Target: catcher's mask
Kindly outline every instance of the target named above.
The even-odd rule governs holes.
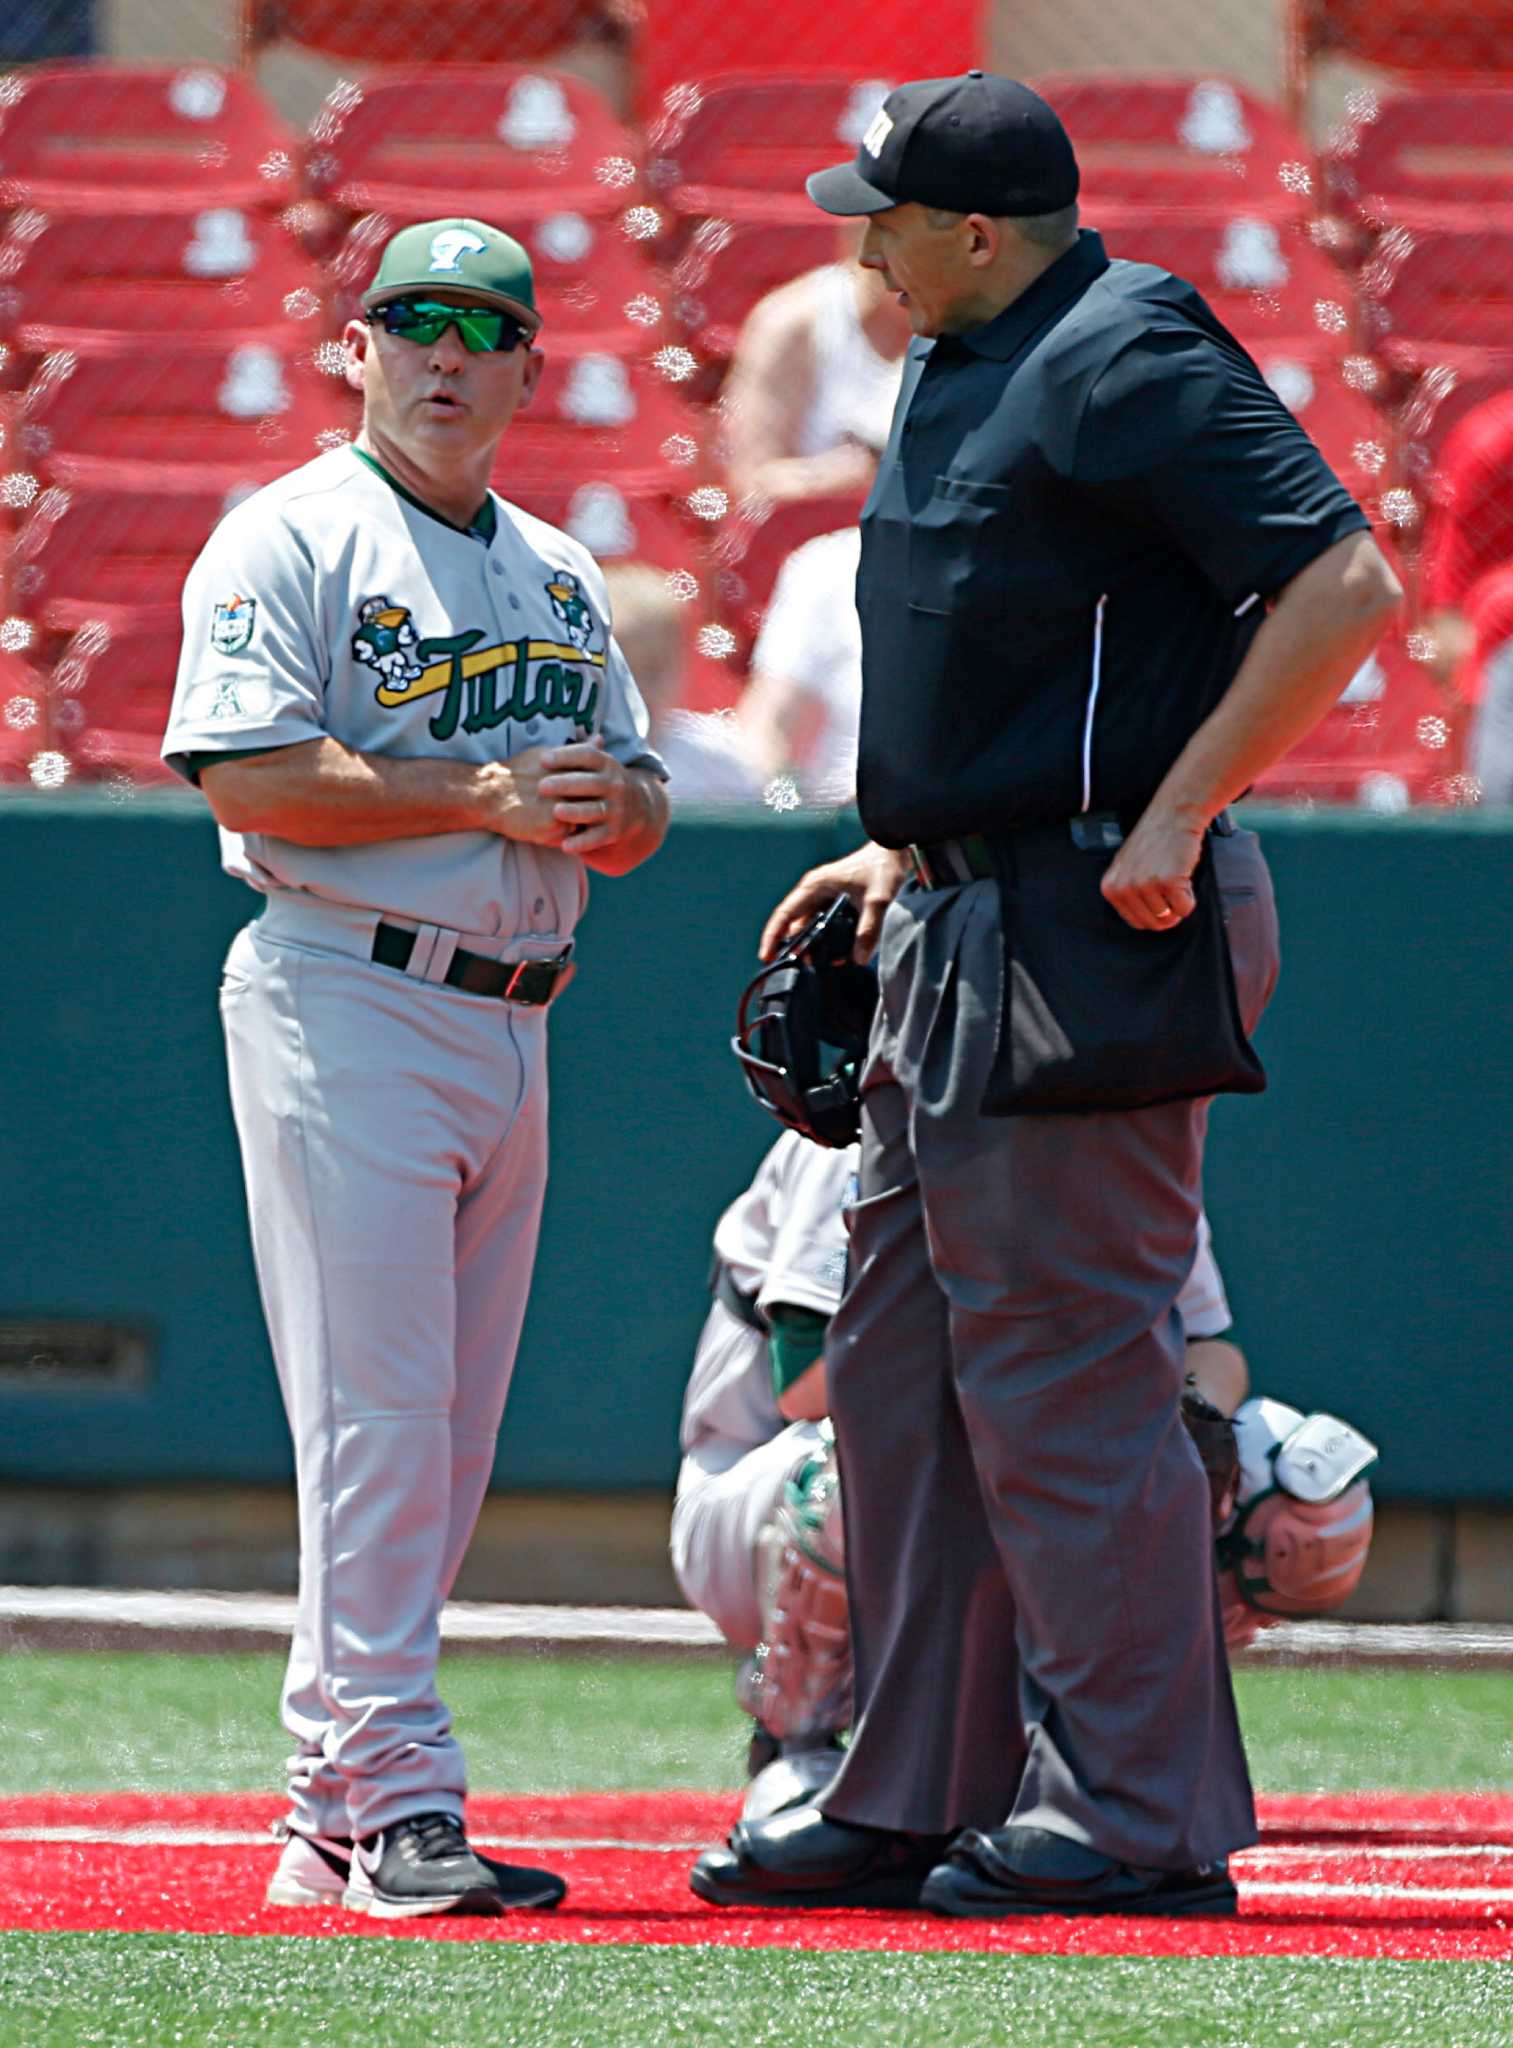
[[[1373,1532],[1373,1503],[1366,1475],[1377,1461],[1377,1447],[1349,1425],[1324,1412],[1306,1417],[1283,1402],[1253,1398],[1242,1405],[1235,1418],[1242,1477],[1233,1524],[1218,1538],[1217,1549],[1225,1607],[1242,1605],[1269,1617],[1315,1615],[1333,1611],[1354,1590],[1362,1577]]]
[[[860,1078],[877,997],[876,974],[850,960],[858,919],[849,898],[840,896],[792,939],[772,963],[762,968],[742,993],[732,1046],[754,1098],[780,1122],[820,1145],[842,1149],[858,1138]]]

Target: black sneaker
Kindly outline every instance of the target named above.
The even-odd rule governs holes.
[[[565,1896],[566,1884],[552,1873],[503,1864],[477,1855],[469,1846],[460,1821],[449,1813],[431,1812],[407,1817],[390,1828],[356,1841],[343,1904],[347,1909],[380,1918],[404,1918],[443,1914],[497,1915],[510,1910],[551,1908]]]

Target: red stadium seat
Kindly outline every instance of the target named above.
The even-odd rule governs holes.
[[[30,782],[29,764],[37,754],[50,750],[53,742],[48,721],[48,696],[46,676],[22,655],[0,649],[0,783]]]
[[[1110,255],[1158,264],[1197,287],[1220,319],[1249,347],[1282,339],[1324,341],[1343,351],[1351,342],[1355,325],[1354,295],[1348,280],[1311,241],[1301,224],[1262,214],[1236,214],[1224,217],[1182,212],[1127,211],[1109,206],[1088,214],[1088,225],[1101,229]]]
[[[1481,356],[1484,370],[1513,362],[1513,223],[1500,227],[1461,214],[1452,222],[1390,229],[1380,240],[1360,275],[1364,338],[1397,371],[1416,376],[1437,362],[1471,368],[1470,351]]]
[[[242,0],[242,48],[247,56],[276,41],[289,41],[336,56],[387,64],[409,63],[427,49],[465,50],[476,61],[528,62],[611,25],[629,26],[634,10],[609,0],[524,0],[482,9],[475,0]]]
[[[1291,24],[1294,64],[1298,73],[1319,56],[1332,55],[1402,73],[1484,79],[1489,75],[1513,71],[1513,0],[1293,0]]]
[[[232,463],[256,472],[275,461],[291,469],[356,430],[357,398],[340,379],[316,369],[309,346],[275,348],[258,339],[227,337],[196,347],[170,345],[121,360],[58,351],[43,361],[19,402],[13,463],[52,481],[61,458],[84,456],[149,462]]]
[[[1427,668],[1412,658],[1404,638],[1393,634],[1383,641],[1357,674],[1341,700],[1306,739],[1258,779],[1253,793],[1267,799],[1309,798],[1395,809],[1415,800],[1452,800],[1456,737],[1447,721],[1443,700]]]
[[[1239,210],[1301,218],[1309,212],[1314,180],[1309,148],[1279,110],[1239,82],[1221,77],[1090,74],[1054,74],[1034,80],[1035,88],[1057,109],[1074,141],[1082,174],[1083,204],[1091,213],[1103,198],[1117,204],[1196,207],[1231,214]]]
[[[273,463],[260,474],[239,474],[234,469],[95,462],[81,463],[66,487],[51,487],[36,501],[17,534],[12,549],[11,604],[53,633],[70,633],[94,620],[116,629],[134,622],[176,641],[179,628],[179,601],[185,576],[209,534],[227,508],[288,465]]]
[[[51,212],[149,209],[158,206],[269,208],[284,204],[295,192],[295,140],[248,75],[198,63],[153,67],[92,63],[12,71],[0,83],[0,209],[31,205]]]
[[[1362,100],[1362,115],[1348,127],[1326,165],[1331,193],[1373,228],[1428,218],[1445,206],[1502,209],[1513,215],[1513,82],[1502,85],[1428,84]]]
[[[159,752],[173,691],[179,648],[177,633],[165,633],[149,622],[127,618],[113,626],[98,620],[85,625],[72,637],[52,671],[50,686],[51,727],[56,743],[68,753],[80,777],[126,773],[135,781],[177,782],[176,774],[162,763]]]
[[[804,180],[809,172],[851,156],[892,82],[851,72],[727,73],[673,90],[665,113],[651,132],[648,180],[656,195],[681,217],[712,216],[731,221],[804,218],[814,210],[804,194]]]
[[[1395,423],[1405,475],[1420,493],[1428,489],[1444,446],[1455,427],[1474,408],[1513,389],[1513,361],[1500,368],[1467,369],[1441,364],[1432,366],[1421,374],[1396,412]]]
[[[507,435],[492,480],[495,488],[512,503],[578,538],[600,560],[639,559],[667,569],[688,571],[694,585],[702,585],[699,538],[676,510],[666,489],[624,485],[611,478],[517,478],[511,474]]]
[[[893,82],[957,74],[980,61],[986,27],[980,0],[930,0],[930,5],[878,5],[876,0],[830,0],[821,8],[811,0],[722,0],[718,7],[689,5],[687,0],[639,0],[647,22],[638,53],[641,103],[651,121],[688,92],[688,84],[765,71],[789,79],[795,74],[862,76]],[[836,152],[831,141],[832,160],[854,153],[855,142]]]
[[[1323,342],[1306,347],[1284,341],[1257,342],[1252,351],[1268,381],[1309,433],[1348,491],[1376,518],[1382,494],[1400,481],[1393,424],[1366,395],[1377,380],[1376,366],[1366,357],[1351,357],[1343,365],[1338,355]]]
[[[621,488],[687,491],[698,482],[700,420],[651,365],[605,352],[547,351],[540,384],[529,406],[517,416],[502,444],[499,473],[515,480],[613,479]]]
[[[673,273],[674,309],[681,330],[704,362],[723,366],[731,357],[742,323],[760,298],[804,273],[836,260],[838,248],[837,226],[810,207],[809,217],[786,222],[706,220],[695,229]]]
[[[627,356],[652,350],[662,338],[671,312],[668,283],[649,263],[622,223],[599,215],[561,212],[515,224],[515,232],[531,256],[538,302],[544,317],[543,345],[549,350],[560,336],[578,347],[592,347]],[[380,212],[355,222],[328,268],[327,281],[336,322],[357,316],[362,292],[372,280],[383,244],[403,221]]]
[[[862,495],[834,494],[795,500],[780,505],[767,502],[744,505],[729,515],[716,537],[710,554],[715,567],[715,594],[719,609],[742,643],[743,659],[756,637],[777,577],[788,556],[805,541],[856,524],[861,510]],[[852,602],[850,590],[838,594],[837,601]]]
[[[300,341],[312,347],[319,338],[322,307],[317,274],[289,232],[269,218],[236,207],[138,213],[45,215],[28,209],[12,217],[0,253],[0,337],[30,356],[66,347],[81,354],[132,355],[188,335],[236,333],[244,341],[257,329],[265,345],[283,350]]]
[[[618,212],[633,198],[639,177],[636,142],[593,88],[574,77],[508,65],[439,65],[378,73],[359,85],[346,80],[335,88],[309,130],[307,169],[312,191],[351,216],[380,211],[402,220],[481,215],[507,225],[564,213],[600,216]]]

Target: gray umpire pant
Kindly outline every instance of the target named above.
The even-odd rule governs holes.
[[[881,1002],[864,1081],[860,1195],[852,1221],[852,1283],[826,1343],[843,1494],[858,1707],[850,1752],[822,1807],[835,1819],[923,1833],[1029,1823],[1143,1867],[1181,1869],[1255,1841],[1253,1801],[1230,1686],[1212,1558],[1208,1486],[1179,1414],[1185,1343],[1174,1303],[1195,1255],[1207,1102],[1180,1103],[1137,1112],[987,1119],[978,1110],[994,1051],[1001,965],[998,885],[985,881],[929,893],[910,883],[887,914],[879,954]],[[1279,957],[1271,881],[1253,834],[1213,840],[1242,1012],[1252,1028],[1272,991]]]

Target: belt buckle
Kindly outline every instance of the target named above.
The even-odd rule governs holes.
[[[513,963],[505,986],[500,999],[529,1007],[543,1006],[550,1001],[565,962],[565,954],[547,958]]]
[[[539,1006],[549,998],[552,984],[550,979],[544,993],[537,993],[537,971],[544,967],[552,970],[552,980],[554,980],[554,962],[523,961],[513,964],[501,996],[502,1000],[526,1006]]]

